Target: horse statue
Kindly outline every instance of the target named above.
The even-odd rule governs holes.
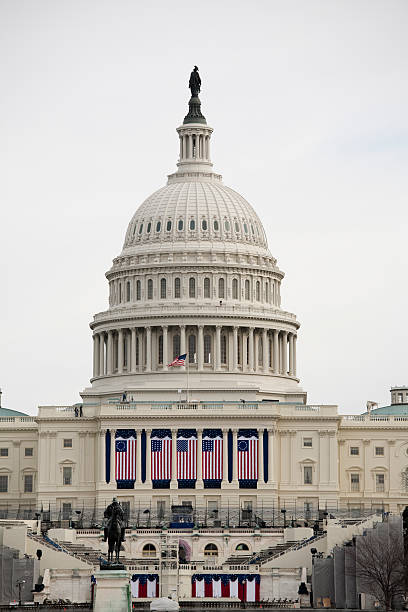
[[[121,544],[124,540],[125,522],[124,512],[116,497],[114,497],[112,502],[106,509],[103,516],[108,520],[104,530],[104,541],[108,541],[108,563],[119,563],[119,557]],[[115,561],[114,558],[114,552],[115,554]]]

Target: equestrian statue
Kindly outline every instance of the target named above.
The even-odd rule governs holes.
[[[104,529],[104,536],[103,540],[104,542],[108,541],[108,563],[113,563],[113,556],[115,552],[115,562],[119,564],[119,558],[121,543],[125,541],[124,537],[125,531],[125,518],[123,510],[116,497],[114,497],[112,503],[108,506],[104,512],[104,516],[107,520]]]

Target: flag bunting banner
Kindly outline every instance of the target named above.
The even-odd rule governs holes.
[[[248,602],[260,602],[260,574],[194,574],[192,577],[192,598],[229,598],[238,597],[241,601]]]
[[[133,428],[128,430],[122,429],[117,429],[115,436],[115,477],[118,489],[133,489],[136,476],[136,446],[137,442],[136,437],[136,432]]]
[[[240,488],[257,488],[258,474],[258,444],[259,446],[258,431],[255,429],[239,429],[237,439],[238,480]]]
[[[223,478],[223,435],[221,429],[204,429],[202,437],[202,476],[204,484],[204,488],[221,488],[221,482]]]
[[[177,434],[177,472],[178,488],[195,488],[195,484],[197,477],[197,433],[195,429],[178,429]]]
[[[132,598],[155,598],[159,596],[159,574],[133,574],[130,582]]]
[[[170,486],[172,463],[172,437],[170,429],[153,429],[151,433],[151,471],[152,487],[158,489],[169,488]]]
[[[179,366],[184,366],[187,356],[187,354],[183,354],[176,357],[169,365],[168,363],[168,367]]]

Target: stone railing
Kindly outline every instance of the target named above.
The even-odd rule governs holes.
[[[372,427],[385,427],[390,426],[407,427],[408,423],[408,416],[381,415],[375,416],[370,416],[368,413],[363,415],[341,415],[341,427],[357,427],[362,425]]]
[[[0,428],[7,428],[11,426],[17,428],[24,428],[31,429],[36,426],[36,422],[34,417],[28,417],[30,416],[23,417],[14,416],[10,417],[0,417]]]

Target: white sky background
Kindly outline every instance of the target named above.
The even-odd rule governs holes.
[[[408,2],[403,0],[160,1],[102,0],[0,0],[0,256],[0,377],[4,406],[34,414],[38,404],[68,404],[78,400],[92,373],[92,344],[89,323],[94,313],[107,308],[108,286],[104,274],[121,250],[128,222],[142,201],[165,182],[167,174],[175,170],[179,143],[175,128],[183,121],[189,97],[188,78],[194,63],[200,67],[202,110],[213,128],[212,154],[215,170],[254,206],[265,226],[271,251],[286,274],[282,289],[282,306],[296,313],[302,325],[298,345],[298,371],[310,403],[338,403],[341,412],[362,412],[367,399],[389,404],[389,386],[408,383],[407,343],[408,281],[407,275],[408,99]]]

